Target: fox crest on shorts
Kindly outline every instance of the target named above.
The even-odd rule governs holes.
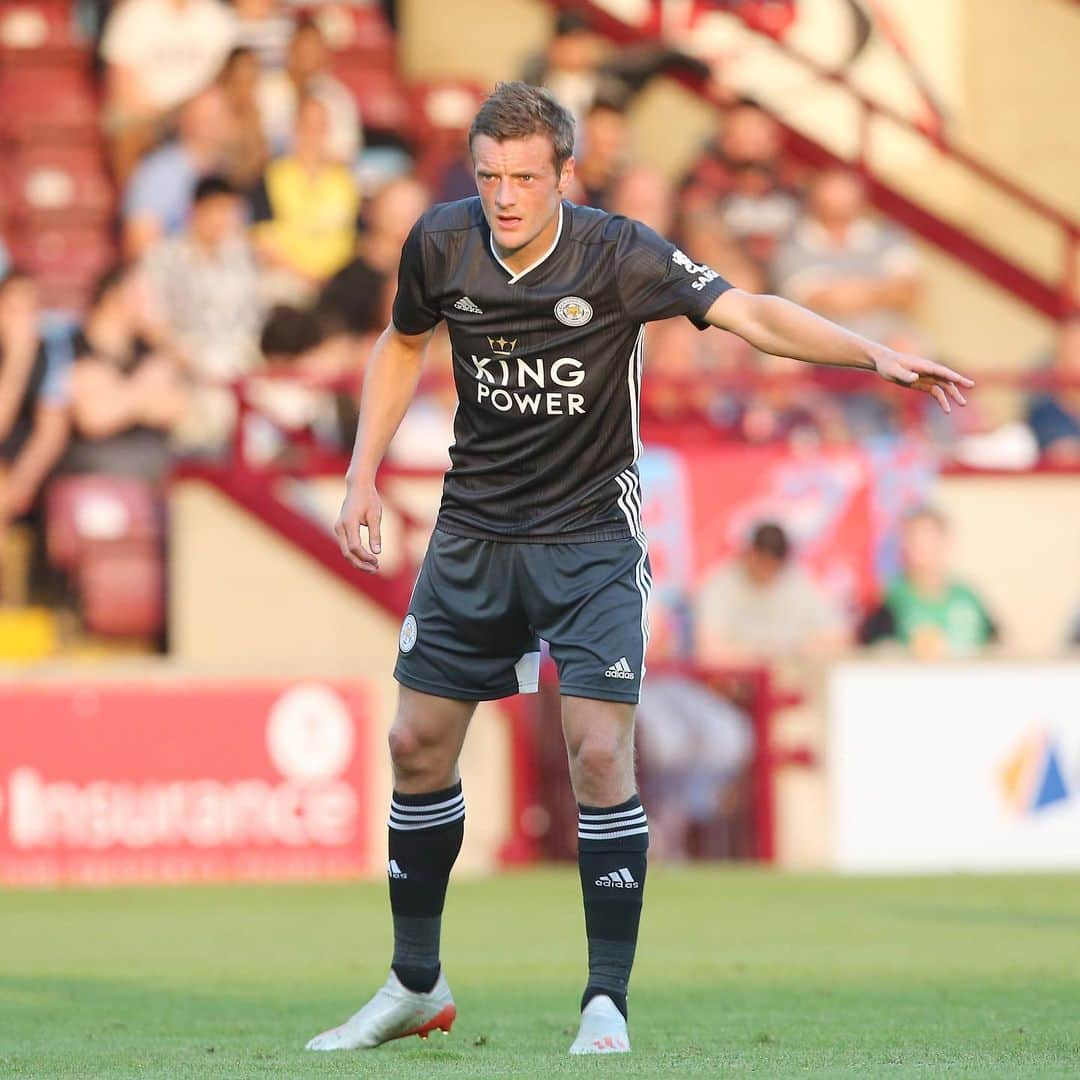
[[[418,629],[416,620],[413,614],[409,612],[403,621],[399,636],[399,648],[402,653],[408,653],[412,650],[416,643],[418,635]]]

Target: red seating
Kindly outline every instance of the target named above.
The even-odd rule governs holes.
[[[0,10],[0,46],[4,67],[79,65],[89,61],[88,44],[76,30],[69,5],[51,0],[5,0]]]
[[[160,540],[163,529],[157,500],[147,484],[136,478],[102,475],[80,475],[60,477],[51,484],[46,500],[46,546],[50,562],[62,570],[74,569],[86,545],[124,540]]]
[[[158,542],[143,540],[127,540],[89,546],[80,565],[78,583],[84,624],[91,633],[112,636],[150,636],[161,632],[165,624],[165,577],[162,553]]]
[[[46,545],[50,562],[75,576],[87,629],[103,635],[148,635],[158,633],[164,625],[164,564],[162,548],[163,524],[159,502],[149,485],[135,478],[95,475],[63,477],[52,483],[46,498]]]
[[[6,64],[0,76],[0,100],[4,102],[0,117],[0,135],[17,142],[40,144],[46,141],[91,143],[100,139],[99,103],[97,93],[86,75],[78,70],[65,67],[9,68]]]
[[[104,224],[110,220],[114,204],[114,195],[111,182],[105,171],[100,153],[92,146],[47,145],[23,148],[11,155],[8,165],[9,177],[7,190],[13,215],[38,227],[62,224]]]
[[[394,74],[387,71],[358,67],[348,71],[340,71],[336,74],[354,96],[365,127],[374,130],[399,132],[408,127],[409,111],[408,102]]]

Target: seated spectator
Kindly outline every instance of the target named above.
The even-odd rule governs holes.
[[[232,0],[236,24],[236,36],[238,45],[254,54],[260,67],[268,71],[280,71],[285,67],[289,44],[295,32],[295,15],[278,0]]]
[[[626,164],[629,151],[629,136],[627,120],[623,111],[607,103],[597,102],[591,108],[586,117],[581,137],[581,151],[575,169],[575,178],[583,190],[582,203],[602,209],[610,209],[614,188]]]
[[[799,217],[800,174],[783,153],[783,138],[778,124],[754,102],[744,99],[722,115],[720,131],[705,148],[682,182],[682,200],[685,212],[694,216],[710,210],[716,214],[725,232],[759,271],[763,271],[773,259],[780,241],[789,233]]]
[[[366,213],[367,227],[361,236],[356,256],[329,281],[319,299],[318,310],[328,331],[361,334],[385,328],[389,321],[393,298],[392,287],[395,282],[402,247],[413,225],[429,205],[430,197],[426,188],[416,180],[406,177],[386,183],[373,198]]]
[[[572,112],[578,122],[578,132],[582,130],[584,119],[595,102],[602,96],[617,100],[622,94],[622,87],[613,84],[610,77],[603,72],[602,64],[607,48],[604,38],[592,28],[587,18],[573,11],[558,14],[554,32],[543,52],[532,57],[527,61],[522,77],[524,81],[547,88],[557,100]]]
[[[104,31],[102,54],[107,64],[107,124],[114,133],[114,163],[119,181],[124,183],[141,154],[160,136],[166,115],[211,84],[220,71],[235,40],[235,26],[230,9],[217,0],[129,0],[114,7]]]
[[[646,166],[637,166],[627,170],[620,176],[611,193],[609,211],[643,222],[662,236],[671,237],[674,233],[676,209],[675,192],[673,186],[659,170]]]
[[[313,97],[323,103],[327,117],[327,152],[333,160],[353,165],[362,145],[362,129],[355,101],[351,93],[331,72],[330,55],[319,27],[312,18],[300,19],[290,42],[284,71],[265,72],[259,87],[259,102],[266,135],[272,154],[285,154],[294,148],[300,100]]]
[[[201,176],[221,169],[230,130],[222,89],[215,87],[202,92],[184,106],[179,117],[178,137],[156,150],[140,163],[127,186],[123,201],[123,218],[124,250],[131,259],[138,259],[160,237],[180,233],[186,222],[195,185]]]
[[[974,655],[998,640],[999,633],[983,602],[971,588],[951,578],[948,568],[948,541],[946,520],[940,512],[924,507],[911,512],[903,521],[901,539],[901,573],[889,586],[882,605],[869,615],[859,630],[859,643],[870,645],[886,641],[898,642],[919,659],[931,660]]]
[[[251,190],[258,181],[269,159],[269,150],[264,132],[257,97],[259,74],[258,60],[254,52],[246,48],[236,48],[229,56],[220,80],[228,116],[228,131],[222,150],[223,171],[235,185],[245,191]]]
[[[63,466],[65,472],[105,474],[137,477],[156,484],[164,478],[171,462],[170,433],[181,422],[188,402],[179,366],[166,354],[153,350],[142,335],[143,318],[136,278],[128,267],[109,270],[96,285],[82,332],[77,334],[71,384],[72,413],[74,436]]]
[[[841,615],[801,569],[792,563],[790,541],[780,525],[769,522],[757,525],[746,548],[738,558],[713,572],[704,582],[698,594],[695,616],[697,657],[702,664],[736,666],[792,659],[819,659],[838,654],[849,641]]]
[[[243,221],[244,202],[239,192],[221,175],[209,175],[196,184],[190,218],[183,234],[163,239],[148,252],[142,264],[151,297],[169,343],[179,355],[188,371],[199,381],[223,381],[239,377],[257,361],[260,308],[257,271]]]
[[[321,99],[309,96],[301,102],[297,116],[295,146],[291,155],[271,161],[252,199],[253,236],[257,250],[268,265],[284,272],[281,288],[294,296],[303,295],[338,271],[349,259],[355,250],[359,194],[350,169],[331,157],[328,150],[328,112]]]
[[[869,218],[864,185],[858,176],[845,169],[831,169],[821,174],[811,185],[806,212],[777,254],[774,273],[778,290],[792,299],[869,338],[889,344],[915,336],[909,319],[919,288],[919,255],[909,238],[894,227]]]
[[[1074,465],[1080,463],[1080,313],[1072,315],[1063,326],[1051,363],[1050,369],[1054,374],[1077,382],[1034,397],[1030,403],[1028,411],[1028,422],[1037,440],[1040,452],[1049,463]]]
[[[853,172],[834,168],[821,174],[811,185],[806,213],[777,252],[773,267],[776,291],[862,335],[902,351],[926,351],[909,318],[919,289],[919,256],[909,237],[893,227],[868,217],[864,184]],[[868,383],[864,372],[814,366],[811,378],[824,389],[843,394],[839,404],[852,436],[867,437],[896,430],[895,397],[882,395]]]
[[[44,481],[62,454],[68,438],[68,422],[65,373],[56,369],[38,332],[38,297],[34,281],[20,271],[14,269],[0,283],[0,539],[3,534],[5,524],[22,516],[32,507]]]

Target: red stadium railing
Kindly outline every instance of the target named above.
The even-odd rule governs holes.
[[[859,108],[858,147],[854,161],[848,161],[777,117],[794,156],[817,168],[841,164],[855,167],[866,179],[870,199],[879,209],[1046,316],[1061,320],[1077,309],[1080,268],[1080,224],[952,141],[938,124],[931,129],[875,101],[854,86],[846,72],[833,70],[739,12],[737,5],[730,9],[753,34],[761,35],[817,77],[843,89]],[[903,193],[874,171],[870,162],[876,121],[883,121],[921,140],[972,177],[1028,211],[1043,224],[1056,231],[1061,245],[1059,268],[1054,280],[1045,280],[981,238]],[[654,0],[644,8],[646,15],[636,26],[612,14],[607,8],[589,0],[551,0],[560,9],[587,11],[596,28],[616,42],[625,44],[656,41],[662,21],[655,15],[664,0]],[[720,106],[724,103],[698,78],[682,71],[672,75],[693,91]]]

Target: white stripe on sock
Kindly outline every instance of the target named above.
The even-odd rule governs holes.
[[[446,801],[430,804],[408,805],[399,803],[396,799],[391,798],[391,807],[395,810],[405,814],[418,814],[441,810],[457,803],[463,803],[465,795],[461,792]]]
[[[643,813],[645,809],[640,805],[627,810],[598,814],[586,813],[579,811],[579,821],[586,822],[599,822],[613,819],[624,818],[631,815]]]
[[[649,830],[647,823],[646,825],[634,828],[611,833],[597,834],[584,833],[580,829],[578,835],[579,839],[596,841],[614,839],[632,835],[647,834]]]
[[[398,820],[391,815],[388,821],[388,827],[403,831],[412,831],[430,828],[452,823],[465,818],[465,811],[462,807],[459,811],[453,811],[429,821],[423,821],[419,822]]]

